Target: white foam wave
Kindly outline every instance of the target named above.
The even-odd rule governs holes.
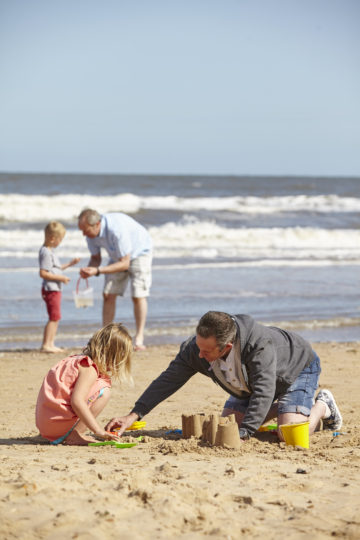
[[[334,317],[336,318],[325,319],[321,319],[289,321],[278,321],[271,323],[262,323],[268,326],[276,326],[278,327],[296,331],[301,330],[314,330],[324,328],[336,328],[345,327],[360,326],[360,317],[349,318],[351,317]]]
[[[7,222],[23,222],[27,223],[49,221],[53,219],[75,222],[80,210],[86,207],[97,208],[101,213],[115,211],[122,211],[126,213],[135,213],[141,210],[163,210],[185,212],[204,210],[215,211],[228,211],[245,214],[271,214],[287,212],[302,212],[307,211],[323,213],[328,212],[360,212],[360,198],[350,197],[340,197],[334,194],[327,195],[309,196],[305,195],[269,197],[264,198],[247,196],[219,197],[196,197],[188,198],[173,196],[158,196],[142,197],[129,193],[111,196],[97,196],[73,194],[51,196],[39,195],[0,194],[0,220]]]
[[[154,261],[161,259],[173,259],[175,264],[177,259],[211,259],[215,261],[220,259],[241,260],[259,259],[271,260],[274,265],[294,260],[300,264],[305,261],[323,261],[335,263],[356,264],[360,257],[360,230],[336,229],[332,230],[307,227],[281,228],[227,228],[210,221],[189,220],[181,223],[169,223],[149,229],[154,245]],[[32,229],[24,230],[14,229],[12,230],[3,230],[0,239],[0,258],[37,258],[39,249],[43,242],[43,231]],[[63,242],[57,250],[61,259],[71,258],[77,256],[87,261],[89,256],[85,239],[77,229],[69,229]]]
[[[152,269],[157,272],[161,271],[176,270],[211,269],[241,268],[284,267],[316,267],[337,266],[341,267],[348,266],[360,266],[360,258],[351,260],[342,260],[336,261],[328,259],[319,260],[309,259],[262,259],[241,261],[209,262],[209,261],[190,263],[186,263],[182,262],[177,264],[153,264]],[[0,267],[0,273],[38,273],[38,267],[34,266],[30,267],[10,267]],[[78,273],[79,266],[67,269],[66,273]],[[242,296],[252,296],[251,294]]]
[[[188,220],[182,223],[167,223],[161,226],[151,228],[150,232],[154,240],[156,257],[177,257],[232,258],[240,257],[245,258],[261,257],[272,258],[329,258],[330,260],[360,258],[360,230],[337,229],[333,230],[307,227],[269,228],[229,228],[221,226],[211,221]]]

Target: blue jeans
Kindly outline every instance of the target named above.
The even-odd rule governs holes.
[[[314,396],[317,388],[321,369],[319,356],[314,352],[314,358],[308,367],[304,368],[292,385],[288,388],[286,392],[277,397],[278,405],[278,414],[291,413],[299,413],[309,417],[314,401]],[[224,404],[224,408],[242,412],[244,415],[249,404],[249,398],[241,399],[230,396]]]
[[[278,397],[278,414],[289,413],[298,413],[309,417],[314,401],[314,397],[318,384],[321,369],[320,364],[320,359],[314,351],[314,358],[310,365],[302,371],[292,385],[288,388],[286,392]]]

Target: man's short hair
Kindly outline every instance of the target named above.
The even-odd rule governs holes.
[[[237,331],[235,322],[229,314],[223,312],[213,311],[209,311],[201,317],[196,329],[196,333],[203,338],[214,337],[219,348],[219,349],[223,349],[227,343],[234,343]]]
[[[80,213],[78,218],[78,222],[85,221],[88,225],[92,226],[95,225],[101,221],[101,216],[96,210],[88,208],[86,208]]]

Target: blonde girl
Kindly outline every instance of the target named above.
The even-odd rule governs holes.
[[[105,431],[99,424],[96,419],[108,402],[110,397],[111,379],[117,379],[121,382],[132,382],[131,373],[131,365],[132,339],[127,330],[122,324],[110,323],[94,334],[80,355],[70,356],[58,362],[48,373],[43,382],[38,396],[36,408],[36,423],[41,435],[53,444],[85,445],[95,440],[84,432],[91,431],[95,436],[106,440],[117,439],[117,437]]]

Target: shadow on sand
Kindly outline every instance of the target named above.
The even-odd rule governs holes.
[[[7,438],[0,438],[0,445],[10,445],[8,446],[15,445],[48,445],[50,444],[48,440],[42,437],[41,438],[41,434],[36,436],[17,437]]]

